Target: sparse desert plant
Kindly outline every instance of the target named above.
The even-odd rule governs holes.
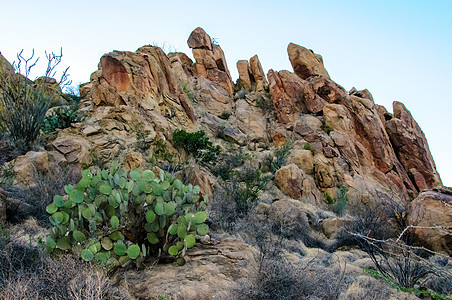
[[[222,150],[220,146],[213,146],[212,143],[202,130],[193,133],[189,133],[184,130],[180,130],[176,129],[173,133],[173,143],[174,147],[180,149],[184,149],[188,154],[192,154],[194,158],[201,162],[206,163],[212,162],[218,155]]]
[[[151,170],[142,171],[134,170],[129,172],[120,170],[117,163],[113,162],[108,170],[83,170],[82,178],[76,186],[69,185],[65,186],[66,196],[55,195],[53,202],[47,208],[47,212],[51,214],[50,222],[54,225],[46,242],[47,249],[56,254],[72,250],[80,253],[84,261],[95,261],[113,267],[124,266],[134,261],[139,268],[147,257],[154,256],[168,255],[176,260],[178,264],[183,265],[185,252],[196,244],[195,235],[204,235],[208,233],[207,215],[204,211],[207,203],[207,198],[201,199],[199,186],[185,185],[170,174],[165,174],[162,170],[157,177]]]
[[[38,137],[42,125],[51,101],[55,98],[55,91],[47,87],[44,80],[34,82],[27,78],[30,73],[31,68],[36,65],[37,59],[33,61],[34,51],[29,59],[23,58],[22,51],[17,55],[18,63],[14,65],[18,73],[8,76],[0,82],[0,128],[8,134],[18,149],[23,153],[27,152]],[[62,54],[49,53],[45,52],[48,63],[44,77],[53,77],[56,73],[55,68],[61,61]],[[68,83],[68,67],[62,75],[58,85],[63,86]],[[22,64],[24,64],[24,75],[20,74]]]
[[[279,169],[286,164],[288,156],[289,156],[292,148],[292,141],[288,140],[286,143],[275,149],[274,154],[275,159],[273,159],[271,165],[271,169],[272,173],[274,173]]]
[[[55,129],[62,129],[70,127],[71,123],[77,122],[79,111],[79,102],[73,101],[69,106],[65,106],[59,107],[54,108],[52,112],[45,117],[42,128],[45,133],[49,133],[55,131]]]

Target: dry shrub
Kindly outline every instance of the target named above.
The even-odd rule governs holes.
[[[18,223],[31,217],[37,220],[40,225],[50,227],[49,215],[46,211],[46,206],[52,203],[54,195],[63,194],[64,192],[64,186],[71,183],[74,184],[80,179],[80,171],[76,169],[65,169],[57,168],[46,174],[41,174],[37,172],[34,173],[34,182],[37,184],[29,188],[25,188],[10,186],[3,186],[3,188],[8,194],[8,199],[15,199],[9,203],[7,214],[9,218],[8,221],[12,223]]]
[[[391,296],[392,292],[389,286],[383,282],[379,280],[366,276],[359,276],[354,283],[349,286],[347,290],[340,295],[340,299],[359,300],[365,299],[368,300],[374,300],[387,299]]]
[[[0,241],[0,299],[10,300],[27,299],[111,299],[116,292],[112,287],[112,283],[108,278],[105,271],[101,269],[97,269],[83,262],[76,258],[69,256],[59,259],[49,257],[39,246],[32,246],[28,244],[12,241],[7,230],[2,230]]]

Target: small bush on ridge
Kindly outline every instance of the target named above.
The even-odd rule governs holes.
[[[221,147],[219,146],[214,147],[209,139],[205,134],[205,132],[201,130],[193,133],[189,133],[184,130],[180,130],[176,129],[173,133],[173,143],[174,147],[180,149],[184,149],[189,154],[191,154],[199,161],[206,163],[212,162],[217,156],[221,151]]]

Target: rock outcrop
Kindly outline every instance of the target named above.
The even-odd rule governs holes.
[[[212,299],[225,299],[232,288],[236,287],[237,281],[242,278],[248,278],[257,268],[258,253],[254,248],[240,240],[229,238],[213,243],[198,245],[186,253],[187,263],[183,267],[173,264],[159,264],[142,272],[131,271],[124,275],[127,280],[130,292],[138,299],[147,299],[154,297],[165,296],[169,299],[203,300]]]
[[[389,135],[397,157],[404,168],[408,173],[412,181],[416,186],[419,191],[443,186],[438,173],[426,139],[424,134],[417,123],[413,118],[411,114],[401,102],[393,102],[394,117],[386,122],[386,130]]]
[[[323,60],[322,56],[314,53],[313,51],[293,43],[289,43],[287,50],[289,55],[289,59],[296,74],[303,79],[306,79],[314,75],[320,75],[327,78],[330,78],[328,73],[323,65]]]
[[[257,92],[265,92],[268,88],[268,83],[263,70],[260,62],[257,55],[254,56],[249,59],[249,63],[247,60],[239,60],[237,63],[237,67],[241,86],[245,89]]]
[[[452,226],[452,191],[443,189],[434,189],[421,192],[418,197],[410,203],[408,212],[407,225],[417,226],[409,230],[420,240],[422,244],[436,252],[441,252],[452,256],[452,236],[451,232]]]
[[[196,71],[198,76],[202,76],[211,81],[217,83],[225,89],[231,97],[234,91],[234,86],[228,69],[223,51],[219,45],[212,43],[211,38],[202,28],[198,27],[191,34],[188,40],[188,46],[192,49],[193,55],[196,61],[195,65]]]

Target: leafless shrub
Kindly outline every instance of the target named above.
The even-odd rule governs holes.
[[[34,218],[42,225],[48,225],[50,224],[46,210],[46,206],[52,202],[55,195],[64,193],[64,186],[71,183],[73,184],[77,182],[80,178],[79,170],[75,169],[62,169],[58,167],[47,173],[43,174],[34,170],[34,174],[33,174],[35,185],[29,188],[22,188],[11,186],[4,186],[3,189],[8,192],[10,198],[16,199],[16,201],[12,201],[10,206],[8,208],[9,221],[13,223],[20,222],[30,217]]]
[[[107,294],[110,292],[112,284],[104,271],[88,266],[77,259],[72,257],[67,257],[60,259],[55,259],[51,258],[39,247],[19,243],[15,241],[9,240],[8,236],[3,233],[0,245],[0,299],[10,300],[15,299],[105,299]]]
[[[345,282],[345,264],[325,267],[315,262],[315,258],[305,261],[297,263],[292,263],[283,257],[268,257],[264,262],[263,266],[252,278],[244,279],[238,283],[237,287],[232,293],[231,299],[276,299],[280,300],[299,299],[337,299],[342,290],[347,286],[348,282]]]

